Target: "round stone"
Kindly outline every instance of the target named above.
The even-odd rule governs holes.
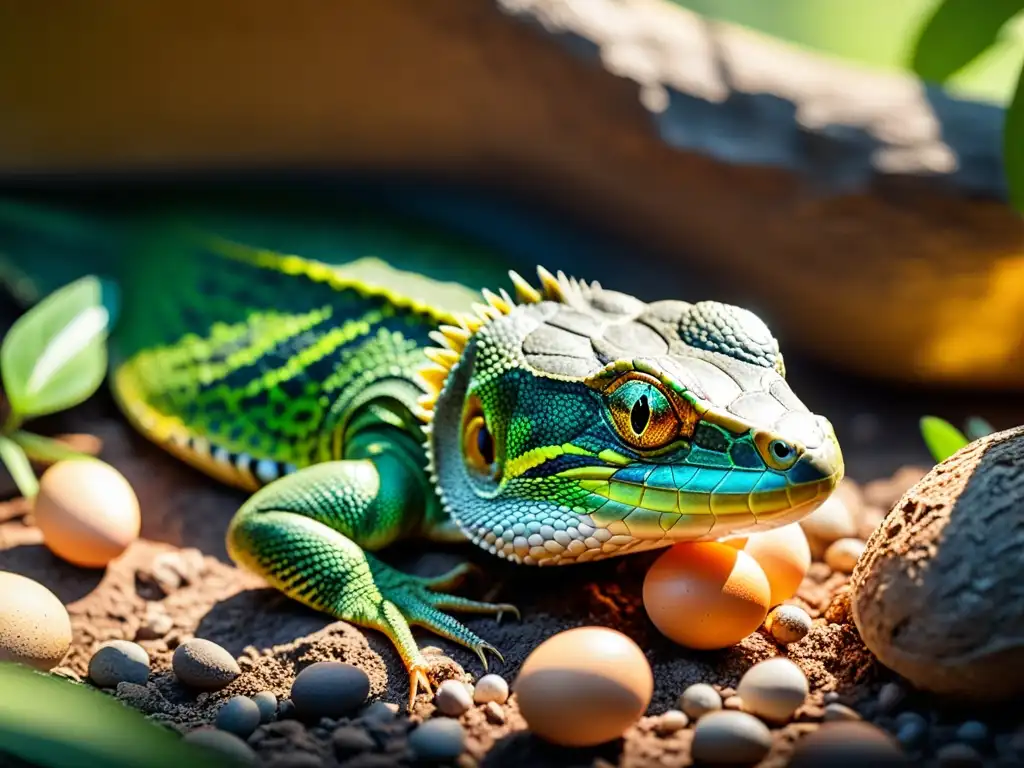
[[[88,667],[88,676],[96,686],[103,688],[116,688],[119,683],[126,682],[143,685],[147,682],[150,671],[150,660],[147,652],[137,643],[124,640],[114,640],[103,644],[91,657]]]
[[[824,722],[843,721],[856,721],[862,719],[860,715],[853,709],[843,704],[836,702],[831,702],[824,707]]]
[[[408,745],[419,760],[439,762],[453,760],[464,752],[466,737],[465,730],[458,721],[448,718],[436,718],[427,721],[412,731],[408,739]]]
[[[218,690],[225,687],[236,679],[242,673],[235,659],[222,647],[208,640],[197,638],[192,638],[176,648],[172,657],[172,668],[175,675],[183,684],[192,688],[203,690]]]
[[[450,679],[442,682],[435,693],[435,705],[443,714],[453,717],[459,717],[473,706],[473,699],[467,686],[459,680]]]
[[[909,758],[891,736],[879,728],[863,721],[826,723],[816,730],[797,741],[788,768],[817,768],[824,766],[839,768],[862,768],[866,766],[880,766],[887,768],[911,764]]]
[[[851,537],[839,539],[831,544],[825,552],[824,558],[827,565],[834,571],[846,574],[851,574],[865,550],[866,545],[863,540]]]
[[[235,734],[241,738],[246,739],[254,732],[261,722],[261,710],[255,701],[248,697],[239,695],[231,698],[220,707],[216,716],[215,725],[220,730]]]
[[[983,758],[974,747],[964,743],[955,742],[945,745],[936,751],[936,758],[939,768],[981,768],[984,764]]]
[[[678,702],[679,709],[685,713],[692,720],[698,720],[707,713],[721,710],[723,705],[721,696],[712,686],[702,683],[690,685],[680,696]]]
[[[234,734],[214,728],[201,728],[190,732],[182,738],[185,742],[216,752],[229,760],[233,764],[254,766],[258,764],[258,757],[254,750],[243,740]]]
[[[260,723],[266,723],[271,722],[277,713],[278,707],[278,700],[275,694],[269,691],[264,691],[256,694],[252,697],[260,712]]]
[[[805,701],[809,691],[808,681],[802,670],[794,663],[787,658],[777,657],[756,664],[745,673],[737,687],[737,693],[743,701],[744,710],[771,722],[780,723],[787,722]]]
[[[804,638],[811,629],[812,621],[809,615],[803,609],[793,605],[779,605],[768,614],[765,623],[765,627],[777,643],[784,646],[798,642]]]
[[[723,710],[706,713],[695,725],[691,753],[695,762],[710,764],[753,764],[762,760],[769,751],[772,743],[771,733],[766,725],[752,715],[739,711]]]
[[[365,672],[353,665],[340,662],[317,662],[303,669],[296,677],[293,683],[290,697],[299,716],[315,721],[322,717],[339,718],[350,714],[362,706],[369,694],[370,682]]]
[[[505,703],[509,696],[509,686],[505,679],[499,675],[495,674],[486,674],[477,681],[474,691],[474,702],[478,704],[485,704],[493,701],[500,705]]]
[[[655,728],[658,734],[663,736],[667,736],[686,728],[689,723],[689,717],[683,712],[677,709],[671,709],[663,713],[660,718],[656,721]]]

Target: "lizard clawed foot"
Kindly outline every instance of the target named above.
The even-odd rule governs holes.
[[[410,682],[410,690],[407,711],[411,713],[421,688],[424,689],[427,694],[432,696],[434,691],[429,678],[429,666],[420,663],[416,663],[408,667]]]

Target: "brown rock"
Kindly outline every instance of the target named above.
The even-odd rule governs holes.
[[[866,645],[883,663],[922,689],[980,700],[1000,699],[1024,693],[1024,558],[1024,527],[1020,513],[1024,500],[1024,427],[988,436],[968,446],[938,466],[907,492],[872,537],[851,578],[853,618]]]
[[[1001,109],[953,97],[902,73],[882,73],[780,43],[729,24],[707,21],[669,2],[506,0],[417,3],[375,0],[354,16],[341,7],[289,7],[265,0],[247,3],[244,33],[228,7],[188,0],[169,14],[150,4],[126,3],[98,24],[84,3],[54,18],[42,4],[29,4],[0,47],[0,113],[19,115],[0,129],[0,171],[7,174],[258,166],[373,171],[441,172],[447,178],[473,182],[501,181],[565,215],[580,215],[664,253],[686,254],[685,260],[662,276],[682,287],[697,269],[721,279],[740,304],[755,296],[787,342],[844,367],[884,378],[1020,387],[1024,370],[1015,324],[1004,318],[1021,304],[1017,292],[996,306],[984,290],[1021,243],[1024,226],[1007,204],[1001,167]],[[591,279],[627,281],[616,263]],[[76,86],[69,95],[65,74],[73,68]]]

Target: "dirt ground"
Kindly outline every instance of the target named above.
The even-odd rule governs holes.
[[[112,639],[138,640],[152,656],[154,673],[147,687],[122,684],[119,696],[159,720],[184,729],[211,722],[219,704],[234,695],[269,690],[285,698],[297,670],[315,660],[341,660],[359,665],[371,678],[371,697],[405,706],[408,677],[385,637],[330,620],[279,595],[231,564],[223,545],[225,527],[244,495],[221,487],[151,446],[128,427],[105,394],[85,405],[35,425],[43,434],[90,433],[103,440],[102,457],[121,471],[136,488],[143,511],[142,539],[105,571],[85,571],[52,557],[5,474],[0,479],[0,568],[30,576],[53,590],[69,608],[75,639],[61,673],[84,677],[90,655],[99,643]],[[490,667],[511,682],[526,655],[542,640],[573,625],[602,624],[625,632],[644,648],[655,674],[655,693],[647,716],[619,741],[589,751],[552,748],[525,732],[513,698],[504,706],[505,724],[492,724],[478,707],[461,717],[470,737],[459,766],[689,766],[692,728],[664,738],[653,731],[653,717],[671,707],[687,684],[706,681],[724,689],[733,687],[750,664],[783,652],[763,633],[755,633],[732,649],[716,652],[690,652],[662,638],[646,617],[640,601],[643,573],[655,554],[555,570],[511,566],[468,545],[419,554],[398,549],[385,558],[408,570],[431,574],[467,557],[484,567],[486,575],[466,584],[464,594],[512,602],[522,609],[523,621],[467,618],[467,625],[502,651],[506,661]],[[949,740],[959,722],[980,717],[908,692],[902,703],[878,702],[879,689],[894,676],[874,663],[838,602],[826,611],[847,578],[815,562],[795,601],[818,620],[809,636],[786,652],[806,671],[813,692],[793,723],[774,731],[775,745],[762,766],[784,766],[795,737],[818,726],[827,694],[855,707],[865,716],[894,731],[894,714],[907,707],[923,714],[932,725],[920,748],[923,755]],[[862,486],[905,467],[928,464],[914,429],[918,415],[931,411],[958,418],[965,398],[948,396],[930,400],[913,393],[886,393],[838,375],[792,364],[797,390],[810,406],[832,417],[846,449],[849,475]],[[304,725],[290,719],[262,726],[249,742],[273,766],[339,765],[361,768],[411,764],[405,737],[413,722],[430,715],[434,707],[423,696],[411,719],[403,714],[392,725],[368,726],[378,748],[351,758],[335,753],[330,736],[336,723]],[[193,636],[215,640],[238,658],[244,674],[222,692],[196,695],[179,686],[170,672],[170,657],[178,642]],[[437,637],[420,633],[421,643],[436,649],[440,675],[483,674],[475,655]],[[1013,765],[1014,716],[981,712],[993,735],[984,752],[994,764]],[[984,415],[999,429],[1024,420],[1021,413],[994,400]],[[910,479],[872,484],[868,489],[878,503],[901,492]]]

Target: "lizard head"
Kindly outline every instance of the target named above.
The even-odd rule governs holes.
[[[517,295],[484,293],[489,305],[477,307],[477,317],[460,319],[461,326],[444,326],[434,337],[444,348],[429,351],[432,362],[420,375],[427,392],[421,400],[431,472],[444,507],[471,540],[500,557],[532,565],[582,561],[685,541],[710,540],[775,528],[807,516],[827,498],[843,476],[843,459],[830,422],[808,410],[788,386],[777,342],[760,318],[743,309],[714,302],[649,302],[540,270],[540,291],[513,273]]]

